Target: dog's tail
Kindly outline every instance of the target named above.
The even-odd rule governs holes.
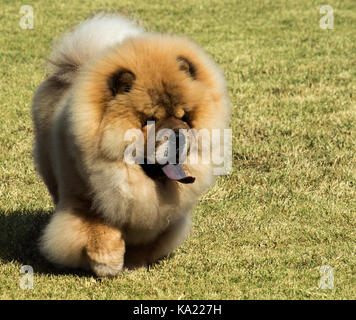
[[[141,28],[130,21],[118,15],[104,13],[100,13],[78,25],[74,30],[67,33],[54,45],[49,61],[48,70],[49,74],[55,76],[63,81],[71,83],[82,65],[103,50],[121,42],[128,37],[136,36],[143,32]]]

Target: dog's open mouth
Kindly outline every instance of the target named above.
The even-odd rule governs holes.
[[[159,180],[166,179],[179,182],[185,184],[190,184],[195,181],[195,177],[191,176],[185,166],[181,164],[180,160],[182,161],[186,160],[187,154],[187,139],[184,133],[179,130],[176,127],[174,130],[170,129],[162,129],[158,135],[158,142],[156,141],[154,153],[146,151],[144,162],[141,166],[146,174],[146,175],[155,180]],[[176,122],[181,125],[182,121],[174,120]],[[152,130],[153,124],[149,129],[147,126],[146,130]],[[147,163],[149,158],[152,164]],[[181,128],[184,128],[183,124]],[[162,136],[159,136],[161,132]]]
[[[166,164],[161,168],[166,177],[172,180],[175,180],[182,183],[189,184],[194,182],[195,178],[189,175],[187,175],[183,167],[179,164]]]
[[[195,182],[195,177],[188,175],[181,164],[167,164],[163,165],[157,164],[141,164],[141,166],[146,174],[146,175],[155,180],[167,179],[179,182],[185,184],[189,184]]]

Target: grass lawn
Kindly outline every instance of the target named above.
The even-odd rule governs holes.
[[[334,30],[320,29],[319,21],[323,15],[318,12],[325,1],[306,0],[284,1],[211,0],[151,1],[142,0],[20,1],[1,0],[0,31],[0,240],[0,299],[267,299],[356,299],[356,293],[356,153],[356,2],[352,0],[326,1],[334,10]],[[33,134],[30,111],[31,101],[35,89],[44,78],[44,62],[48,56],[53,38],[100,9],[120,10],[143,21],[146,29],[187,35],[204,47],[220,64],[227,77],[232,110],[233,150],[233,174],[223,177],[202,197],[194,211],[192,234],[170,259],[166,259],[146,270],[125,271],[115,279],[100,280],[87,273],[67,270],[58,270],[42,259],[37,250],[36,241],[53,208],[49,195],[35,171],[31,153]],[[23,4],[32,4],[34,11],[34,30],[22,30],[18,24],[22,15],[18,12]],[[27,264],[34,268],[34,290],[20,289],[20,267]],[[334,289],[319,289],[320,269],[325,264],[334,269]]]

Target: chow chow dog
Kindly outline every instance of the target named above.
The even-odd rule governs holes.
[[[118,15],[99,14],[85,21],[62,37],[54,46],[48,64],[48,76],[35,93],[32,109],[35,135],[34,154],[36,167],[53,199],[55,210],[39,241],[40,252],[51,262],[60,266],[91,269],[98,277],[116,276],[124,266],[133,267],[144,266],[168,255],[184,240],[190,230],[191,212],[200,195],[214,182],[213,163],[160,164],[148,162],[148,152],[144,153],[144,163],[127,163],[124,156],[130,141],[126,141],[125,134],[132,129],[141,131],[146,147],[149,130],[170,129],[176,134],[181,129],[209,130],[227,128],[229,120],[229,105],[224,77],[212,59],[197,45],[184,37],[147,32],[132,22]],[[204,148],[199,143],[198,150]]]

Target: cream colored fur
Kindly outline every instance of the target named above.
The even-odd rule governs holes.
[[[160,95],[165,89],[175,91],[185,104],[174,115],[192,114],[191,125],[196,128],[222,129],[228,126],[229,109],[224,78],[212,60],[196,45],[184,38],[146,33],[122,17],[99,15],[81,24],[73,32],[66,34],[54,48],[51,58],[50,76],[39,87],[33,101],[33,118],[35,130],[35,144],[34,153],[36,165],[53,198],[56,208],[55,212],[43,233],[40,243],[41,252],[54,263],[72,267],[90,267],[98,276],[113,276],[121,270],[124,263],[128,265],[144,265],[155,261],[171,253],[185,238],[189,231],[191,212],[198,198],[215,180],[212,164],[187,165],[190,174],[196,178],[196,183],[185,185],[172,181],[159,182],[147,176],[139,164],[130,165],[123,162],[123,154],[126,144],[123,140],[124,131],[131,128],[143,129],[137,115],[154,116],[161,120],[168,116],[168,112],[147,89],[155,89]],[[108,77],[121,68],[128,69],[136,75],[134,86],[129,93],[111,97],[108,87]],[[176,57],[182,55],[193,61],[198,71],[196,80],[192,80],[178,68]]]

